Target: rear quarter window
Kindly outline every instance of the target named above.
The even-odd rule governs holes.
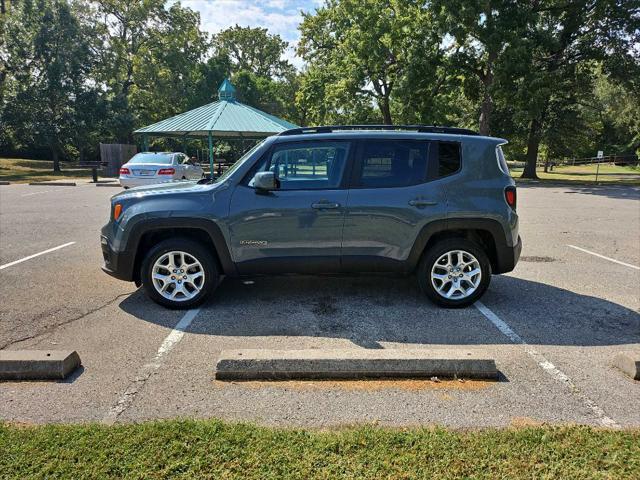
[[[460,150],[461,152],[460,144],[455,142],[437,142],[438,146],[438,172],[437,174],[438,178],[444,177],[455,173],[459,171],[461,167],[461,157]]]
[[[496,149],[496,155],[499,167],[502,172],[508,175],[510,174],[509,172],[509,168],[503,153],[501,146],[497,146]]]

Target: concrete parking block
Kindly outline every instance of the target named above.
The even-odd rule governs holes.
[[[640,351],[627,351],[621,352],[614,358],[614,366],[616,367],[635,380],[640,380]]]
[[[122,188],[120,184],[116,182],[112,182],[114,183],[95,183],[96,187],[111,187]]]
[[[10,182],[6,181],[0,181],[0,185],[10,185]]]
[[[220,380],[338,379],[355,378],[427,378],[431,377],[454,378],[474,378],[497,379],[498,371],[494,360],[479,352],[468,349],[324,349],[292,350],[242,349],[222,351],[216,366],[216,378]]]
[[[2,350],[0,353],[0,380],[32,380],[55,379],[63,379],[76,369],[81,363],[80,357],[76,351],[36,350]]]
[[[45,181],[43,182],[30,182],[29,185],[32,186],[77,186],[76,182],[49,182]]]

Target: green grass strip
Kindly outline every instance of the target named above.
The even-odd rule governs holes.
[[[193,478],[238,479],[312,478],[331,479],[488,478],[636,479],[640,478],[640,430],[619,431],[594,429],[586,427],[532,427],[517,429],[491,429],[472,431],[454,431],[441,428],[406,429],[390,429],[363,427],[329,431],[277,429],[209,420],[205,421],[177,420],[113,426],[87,425],[51,425],[28,427],[0,424],[0,478]]]

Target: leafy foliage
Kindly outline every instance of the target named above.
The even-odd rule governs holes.
[[[233,80],[240,100],[301,125],[340,123],[418,123],[458,125],[508,139],[510,143],[505,149],[510,158],[527,161],[526,176],[535,176],[535,164],[541,160],[593,155],[598,149],[610,154],[635,153],[640,147],[640,0],[538,0],[530,2],[498,0],[327,0],[318,8],[303,14],[297,51],[305,63],[299,71],[286,60],[289,44],[264,28],[234,26],[213,36],[203,31],[198,13],[178,3],[161,0],[25,0],[11,3],[8,11],[0,16],[0,154],[69,159],[95,156],[99,142],[133,142],[133,129],[215,100],[217,87],[225,77]],[[154,148],[180,148],[180,141],[155,139]],[[233,157],[241,147],[228,142],[215,147]],[[186,144],[196,149],[196,140]]]

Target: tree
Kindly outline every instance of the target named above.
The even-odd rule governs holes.
[[[480,88],[476,88],[467,79],[465,93],[475,101],[480,99],[479,130],[482,135],[491,135],[496,71],[500,66],[507,47],[517,44],[521,38],[530,15],[528,2],[519,2],[511,0],[435,0],[432,7],[444,31],[451,36],[451,43],[448,48],[452,67],[477,80]]]
[[[59,159],[72,140],[76,127],[77,114],[79,110],[79,101],[92,87],[87,80],[92,59],[86,36],[67,2],[60,0],[26,0],[12,7],[12,14],[5,26],[6,49],[11,77],[4,97],[2,114],[3,120],[15,133],[22,143],[45,146],[50,150],[55,172],[60,170]]]
[[[246,71],[258,77],[268,78],[283,77],[292,72],[293,66],[282,57],[289,45],[279,35],[269,34],[266,28],[241,27],[236,25],[221,32],[214,37],[213,44],[218,54],[228,56],[231,62],[233,72]]]
[[[200,83],[202,71],[200,66],[209,47],[207,35],[200,30],[200,19],[198,14],[176,3],[167,8],[164,0],[98,0],[98,9],[105,27],[101,77],[108,91],[110,100],[110,118],[109,127],[116,141],[131,142],[133,129],[139,124],[157,120],[185,109],[190,103],[189,98],[197,93],[194,89]]]
[[[407,71],[409,62],[407,56],[415,44],[413,33],[425,31],[420,22],[425,21],[422,2],[402,0],[391,0],[384,2],[373,0],[332,0],[312,14],[305,14],[300,28],[301,36],[298,52],[309,64],[308,72],[303,80],[302,87],[311,93],[306,84],[318,86],[318,79],[323,75],[330,83],[324,85],[324,94],[337,112],[372,102],[378,107],[384,124],[392,124],[392,97],[395,89]],[[429,49],[422,53],[427,56],[433,49]],[[316,87],[314,95],[318,96]],[[305,98],[313,98],[307,94]]]
[[[527,95],[520,95],[528,123],[526,165],[522,176],[526,178],[537,178],[536,170],[539,148],[551,118],[574,119],[567,107],[573,110],[573,106],[580,101],[580,96],[590,95],[593,88],[593,70],[584,67],[588,62],[601,61],[605,64],[632,56],[634,41],[637,41],[638,11],[633,9],[632,2],[621,2],[617,0],[578,0],[571,2],[552,0],[534,6],[535,21],[530,24],[530,42],[525,54],[519,57],[529,60],[523,67]]]

